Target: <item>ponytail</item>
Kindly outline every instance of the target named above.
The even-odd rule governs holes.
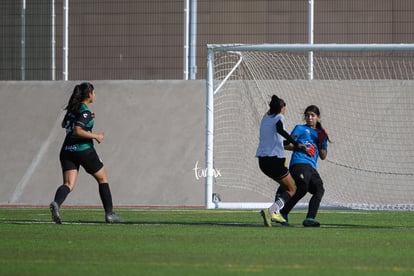
[[[284,106],[286,106],[286,104],[284,100],[280,98],[275,95],[272,95],[271,100],[271,101],[269,104],[270,109],[269,110],[267,113],[269,115],[275,115],[279,114]]]
[[[316,124],[316,128],[318,129],[322,129],[322,126],[320,122],[318,121]]]
[[[330,140],[328,135],[326,131],[322,126],[320,122],[318,121],[316,124],[316,128],[318,132],[318,139],[320,135],[321,136],[324,138],[327,137],[325,138],[329,141],[327,142],[331,142],[331,140]]]
[[[90,92],[91,92],[95,89],[94,88],[92,84],[87,82],[85,82],[75,86],[71,96],[65,109],[67,112],[74,113],[74,114],[79,113],[80,108],[83,101],[88,97]]]

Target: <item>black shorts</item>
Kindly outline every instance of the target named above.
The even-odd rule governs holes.
[[[282,179],[288,175],[289,171],[286,165],[286,158],[279,158],[275,156],[271,157],[258,157],[259,161],[259,166],[263,173],[272,179],[276,181]]]
[[[323,182],[318,172],[311,166],[307,164],[295,164],[290,167],[290,171],[292,176],[296,183],[298,189],[304,190],[305,193],[308,192],[312,194],[316,194],[323,195],[324,193],[324,189]]]
[[[79,170],[80,166],[84,168],[87,173],[92,174],[96,173],[103,167],[103,163],[100,159],[95,149],[91,148],[83,151],[76,152],[66,151],[62,149],[60,155],[60,160],[63,173],[68,170],[72,170],[74,169]]]

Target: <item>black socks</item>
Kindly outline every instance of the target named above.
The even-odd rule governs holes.
[[[107,213],[111,213],[113,209],[112,197],[108,183],[100,183],[102,184],[98,184],[99,188],[99,194],[106,214]],[[67,196],[70,192],[70,188],[66,185],[62,185],[57,189],[54,200],[58,205],[60,207],[65,200]]]
[[[62,203],[63,203],[67,196],[70,192],[70,188],[69,187],[65,185],[62,185],[57,189],[54,200],[58,205],[60,207]]]
[[[112,198],[110,190],[109,185],[108,183],[101,183],[97,185],[99,186],[99,192],[102,203],[106,214],[111,213],[112,213],[113,207]]]

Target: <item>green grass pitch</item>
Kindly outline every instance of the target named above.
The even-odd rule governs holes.
[[[198,275],[376,275],[414,275],[414,212],[321,210],[317,218],[323,225],[319,228],[303,228],[301,223],[305,215],[305,210],[294,210],[289,217],[292,227],[277,226],[265,229],[258,210],[153,209],[133,209],[123,208],[115,210],[123,217],[123,224],[104,224],[103,210],[90,208],[62,208],[61,213],[64,224],[58,225],[51,223],[50,213],[47,208],[0,208],[0,275]]]

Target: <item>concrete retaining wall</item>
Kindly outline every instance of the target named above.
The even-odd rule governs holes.
[[[94,81],[96,100],[90,107],[96,114],[94,132],[105,132],[105,141],[101,144],[96,144],[96,148],[107,169],[115,205],[156,205],[193,206],[204,205],[204,179],[196,180],[193,169],[197,161],[204,166],[205,136],[205,81]],[[64,107],[74,87],[78,82],[44,82],[0,82],[0,170],[1,182],[0,204],[47,205],[52,200],[57,187],[62,183],[62,178],[58,155],[66,131],[60,127]],[[75,189],[66,200],[65,205],[100,205],[97,186],[93,178],[86,174],[82,169]]]

